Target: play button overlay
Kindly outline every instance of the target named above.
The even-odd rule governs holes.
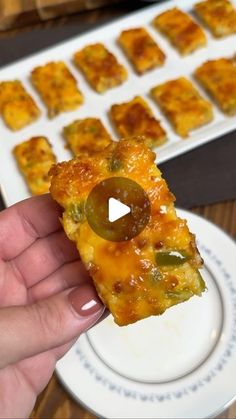
[[[123,177],[111,177],[100,182],[93,188],[89,195],[85,205],[85,211],[88,223],[95,233],[106,240],[117,242],[127,241],[138,235],[146,226],[150,217],[150,202],[146,193],[140,185],[131,179]]]
[[[128,206],[113,198],[109,198],[108,217],[109,221],[112,222],[113,222],[126,215],[131,212],[131,208]]]

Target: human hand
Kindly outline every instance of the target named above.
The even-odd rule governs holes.
[[[33,408],[38,394],[44,389],[52,374],[57,360],[66,353],[79,335],[97,322],[104,312],[104,308],[97,295],[90,279],[79,259],[78,253],[74,245],[67,239],[59,221],[60,209],[52,200],[49,194],[23,201],[0,213],[0,389],[0,407],[1,417],[8,418],[28,417]]]

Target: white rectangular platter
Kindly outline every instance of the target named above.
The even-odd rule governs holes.
[[[167,132],[168,140],[164,145],[154,150],[157,154],[157,163],[161,163],[236,129],[236,117],[226,117],[213,103],[214,115],[214,120],[209,124],[192,132],[189,138],[183,140],[174,131],[164,116],[151,99],[149,94],[151,87],[171,79],[184,75],[190,78],[196,84],[192,76],[194,69],[207,60],[222,57],[232,56],[236,51],[236,34],[219,40],[214,39],[210,33],[206,30],[208,41],[207,46],[184,58],[172,47],[166,39],[153,28],[151,22],[156,15],[169,8],[176,6],[192,14],[193,4],[198,0],[172,0],[150,6],[99,28],[78,36],[72,39],[3,68],[0,71],[0,81],[7,80],[20,79],[31,94],[43,113],[38,121],[17,132],[11,132],[0,120],[0,179],[1,191],[7,206],[30,196],[23,178],[20,174],[12,155],[12,148],[17,144],[34,136],[42,135],[48,137],[59,162],[71,158],[70,152],[65,148],[65,144],[62,134],[62,128],[76,119],[87,117],[99,117],[115,139],[116,134],[108,118],[108,112],[112,104],[131,100],[136,95],[141,95],[146,99],[157,118],[161,120],[163,126]],[[47,118],[45,106],[32,86],[29,77],[33,68],[54,60],[64,60],[78,81],[79,85],[85,99],[84,104],[75,111],[62,114],[51,120]],[[82,75],[75,67],[72,61],[72,57],[75,52],[88,44],[101,41],[116,55],[118,59],[128,70],[128,80],[120,86],[100,95],[91,89]],[[165,65],[161,68],[149,72],[141,76],[137,75],[117,44],[117,38],[122,30],[139,26],[145,26],[166,54],[167,58]],[[206,93],[198,86],[203,96],[207,97]],[[232,1],[236,7],[236,0]]]

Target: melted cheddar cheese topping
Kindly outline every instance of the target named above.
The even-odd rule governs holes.
[[[200,66],[195,72],[195,75],[197,79],[210,94],[217,103],[222,110],[224,112],[229,115],[236,115],[236,62],[232,59],[228,59],[222,58],[215,60],[209,61]]]
[[[160,123],[154,116],[149,106],[145,100],[142,97],[138,96],[132,100],[126,103],[112,105],[110,112],[111,118],[120,137],[143,136],[145,137],[145,142],[150,148],[155,147],[160,145],[167,141],[166,134]]]
[[[22,128],[38,119],[40,115],[40,112],[36,104],[31,96],[27,92],[21,82],[17,80],[13,81],[0,82],[0,113],[2,116],[4,121],[9,128],[14,131]]]
[[[137,28],[126,30],[121,33],[119,37],[119,42],[124,51],[131,61],[135,68],[137,72],[141,74],[153,68],[163,66],[165,61],[165,55],[163,52],[150,35],[145,28]]]
[[[23,175],[32,194],[37,195],[49,192],[50,179],[48,174],[50,167],[57,161],[53,153],[51,146],[46,137],[34,137],[18,145],[14,148],[13,153],[15,157],[21,172]]]
[[[117,86],[121,84],[125,81],[127,77],[127,73],[125,68],[120,64],[118,62],[115,56],[101,43],[96,43],[98,44],[89,45],[85,47],[74,55],[74,61],[76,65],[84,74],[86,78],[90,84],[98,93],[102,93],[109,89]]]
[[[172,44],[178,49],[181,54],[186,55],[193,52],[197,49],[206,46],[207,40],[205,34],[202,28],[187,14],[179,9],[175,7],[174,8],[166,11],[162,13],[155,18],[153,22],[155,28],[162,32],[166,36],[167,36]]]
[[[86,119],[77,120],[67,126],[63,130],[64,136],[70,148],[75,155],[86,154],[90,155],[101,150],[107,146],[112,141],[111,137],[102,123],[99,119],[95,118],[84,118]]]
[[[149,316],[161,314],[171,306],[186,300],[195,295],[201,295],[205,288],[204,282],[198,270],[202,266],[202,261],[196,247],[194,235],[189,232],[186,221],[177,217],[174,207],[174,198],[160,172],[154,163],[155,154],[138,139],[128,139],[113,143],[102,151],[92,156],[85,156],[53,166],[50,172],[52,177],[50,191],[53,197],[64,209],[62,220],[65,231],[69,238],[75,242],[83,262],[92,277],[100,298],[112,313],[117,324],[126,325]],[[92,230],[87,221],[84,211],[86,199],[93,187],[103,180],[113,176],[125,177],[136,181],[144,189],[149,198],[151,206],[151,216],[148,224],[139,235],[126,242],[111,242],[100,237]]]
[[[170,81],[155,87],[150,91],[154,99],[161,108],[168,118],[178,134],[183,137],[187,137],[190,131],[210,122],[213,118],[212,105],[200,95],[193,85],[188,79],[183,77]]]
[[[227,0],[207,0],[196,4],[195,9],[196,13],[209,28],[215,37],[223,37],[230,34],[236,32],[236,10],[233,6],[231,2]]]
[[[79,107],[83,102],[83,97],[77,86],[77,82],[72,74],[64,63],[65,62],[51,62],[43,66],[37,67],[32,71],[32,77],[31,77],[33,84],[38,91],[48,110],[48,114],[49,118],[55,117],[57,115],[62,112],[71,111]]]

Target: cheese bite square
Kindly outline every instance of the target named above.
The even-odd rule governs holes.
[[[40,111],[32,97],[28,93],[20,81],[16,80],[14,81],[5,81],[0,83],[0,113],[4,121],[9,128],[14,131],[18,130],[33,122],[38,119],[40,115]]]
[[[202,266],[202,261],[197,249],[194,236],[189,230],[186,221],[177,217],[174,206],[174,198],[155,163],[155,154],[142,142],[137,139],[128,139],[112,143],[102,151],[91,156],[83,156],[53,166],[50,172],[52,177],[50,191],[52,196],[64,209],[62,219],[63,227],[69,239],[75,242],[82,261],[92,278],[100,298],[113,315],[116,323],[121,326],[129,324],[153,315],[159,315],[172,306],[187,300],[195,295],[201,295],[205,288],[204,282],[198,269]],[[106,240],[95,233],[88,223],[85,211],[85,203],[92,189],[101,182],[111,177],[131,179],[140,185],[146,193],[150,201],[151,211],[149,222],[141,233],[129,240],[117,242]]]
[[[119,37],[119,43],[128,57],[132,63],[137,72],[141,74],[147,71],[157,67],[163,66],[165,61],[165,55],[157,44],[150,35],[145,28],[141,27],[122,31]]]
[[[156,29],[163,33],[170,41],[179,51],[182,55],[186,55],[191,53],[200,48],[206,46],[207,42],[206,36],[202,28],[187,14],[179,9],[175,7],[174,8],[166,11],[157,16],[154,20],[153,23]]]
[[[194,7],[195,11],[198,16],[206,25],[210,30],[215,37],[223,37],[231,34],[236,32],[236,10],[233,6],[231,2],[227,0],[207,0],[196,4]]]
[[[152,148],[160,145],[164,143],[167,139],[165,130],[162,127],[159,121],[154,117],[152,112],[149,106],[145,100],[142,97],[138,96],[132,100],[126,103],[119,104],[115,104],[111,107],[110,114],[111,118],[120,137],[144,136],[147,146]]]
[[[195,76],[197,79],[216,102],[223,112],[229,115],[236,115],[236,62],[232,59],[221,58],[216,60],[209,61],[200,66],[195,72]]]
[[[188,79],[182,77],[177,79],[169,81],[153,88],[151,91],[152,96],[169,120],[178,134],[182,137],[188,137],[190,131],[208,123],[213,120],[213,114],[212,105],[200,95],[193,85]]]
[[[31,77],[34,86],[39,93],[48,110],[48,114],[49,118],[53,118],[60,113],[75,110],[83,103],[83,97],[77,86],[77,81],[67,67],[64,62],[61,61],[57,62],[51,62],[43,66],[36,67],[32,72]]]
[[[127,72],[125,68],[118,62],[116,58],[104,45],[100,43],[95,44],[87,46],[80,51],[76,52],[74,56],[74,61],[76,65],[83,73],[87,80],[90,84],[98,93],[102,93],[109,89],[117,86],[123,83],[127,78]]]
[[[111,137],[102,123],[99,119],[95,118],[84,118],[86,119],[77,120],[65,127],[64,126],[63,133],[65,138],[70,148],[75,155],[86,154],[91,155],[105,148],[112,141]]]
[[[38,195],[43,194],[49,192],[50,179],[48,173],[52,165],[52,164],[56,163],[56,159],[53,153],[52,148],[49,142],[46,137],[34,137],[29,140],[25,141],[18,145],[13,149],[13,153],[18,164],[19,168],[25,179],[29,189],[33,195]]]

